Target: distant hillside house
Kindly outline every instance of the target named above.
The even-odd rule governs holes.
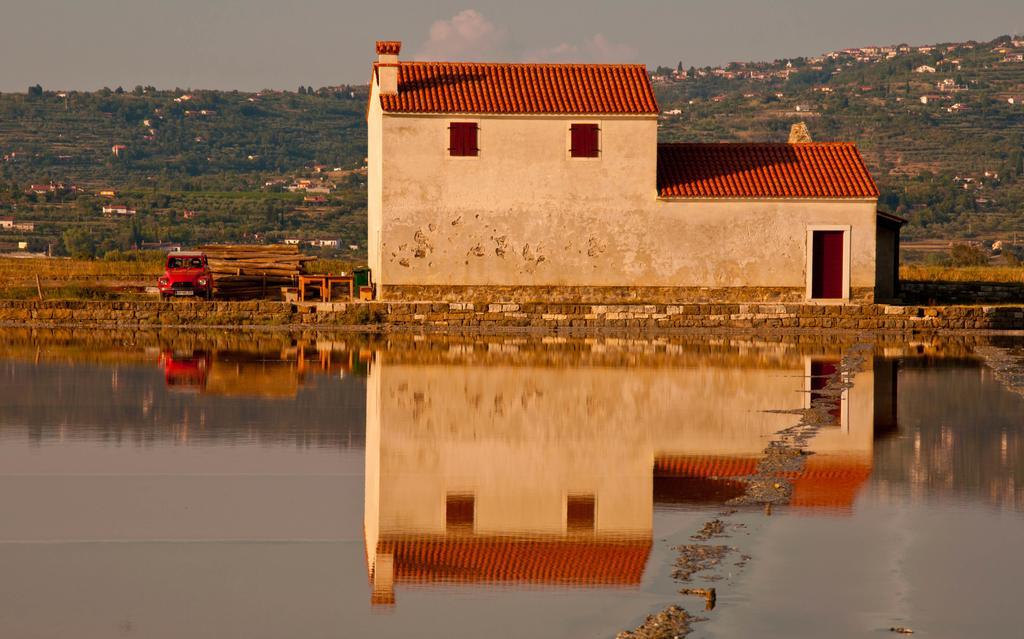
[[[102,206],[102,213],[108,215],[131,217],[136,215],[136,210],[122,205],[114,205],[110,206]]]
[[[877,212],[878,190],[855,145],[848,143],[741,144],[657,143],[659,108],[643,65],[456,63],[399,61],[400,42],[377,42],[368,109],[368,255],[378,296],[383,299],[613,302],[758,301],[870,302],[895,296],[901,219]]]

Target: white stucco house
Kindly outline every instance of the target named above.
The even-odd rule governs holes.
[[[823,303],[869,302],[895,296],[901,219],[877,211],[878,190],[853,143],[738,144],[658,143],[659,109],[643,65],[458,63],[399,61],[400,42],[380,41],[372,71],[368,109],[368,254],[378,298],[386,300],[634,301],[815,301]]]

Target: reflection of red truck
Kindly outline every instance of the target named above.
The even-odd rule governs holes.
[[[167,298],[174,296],[201,296],[211,300],[213,291],[213,277],[209,269],[206,255],[200,252],[175,252],[168,255],[164,275],[159,278],[158,283],[159,291],[162,297]]]
[[[205,353],[196,353],[185,356],[177,355],[171,351],[163,351],[160,356],[160,362],[165,374],[165,382],[168,387],[180,387],[202,389],[206,386],[207,375],[210,365],[210,356]]]

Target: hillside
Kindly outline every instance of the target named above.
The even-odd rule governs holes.
[[[792,122],[805,121],[816,141],[848,140],[857,142],[882,192],[882,207],[910,219],[906,237],[1002,237],[1024,229],[1024,140],[1024,40],[1005,37],[986,43],[955,43],[918,47],[903,45],[847,50],[814,57],[763,63],[737,63],[718,69],[659,69],[654,76],[662,114],[660,138],[667,141],[785,141]]]
[[[365,178],[360,170],[365,154],[366,86],[260,92],[159,90],[150,87],[66,93],[31,86],[27,93],[0,95],[0,217],[14,217],[20,228],[0,231],[0,249],[25,240],[29,248],[95,254],[148,242],[278,241],[289,238],[337,241],[328,253],[356,259],[365,254]],[[777,62],[737,63],[721,68],[660,67],[652,74],[661,109],[660,138],[666,141],[784,141],[793,122],[806,122],[814,139],[857,141],[883,192],[882,207],[911,219],[906,238],[1013,239],[1014,232],[1024,233],[1024,40],[1002,37],[991,42],[861,48]],[[103,213],[103,208],[117,205],[135,213]]]

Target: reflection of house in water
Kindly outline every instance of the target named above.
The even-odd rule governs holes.
[[[394,602],[394,585],[440,582],[500,582],[615,586],[639,584],[651,545],[653,510],[660,507],[720,503],[743,492],[739,477],[752,473],[772,434],[797,422],[798,416],[781,411],[803,408],[823,390],[809,373],[826,375],[839,358],[792,355],[781,360],[708,361],[699,365],[613,367],[587,364],[561,367],[545,364],[471,364],[454,359],[434,364],[403,360],[403,354],[384,352],[368,378],[365,534],[374,603]],[[858,374],[855,387],[843,390],[833,421],[814,436],[806,469],[794,476],[794,507],[848,509],[871,472],[875,386],[895,369],[879,365]]]
[[[343,342],[319,341],[311,344],[302,343],[282,349],[280,354],[231,350],[197,351],[180,352],[166,349],[160,353],[160,364],[164,372],[166,386],[176,389],[193,390],[215,395],[292,398],[296,396],[308,373],[366,376],[373,353],[367,349],[350,348]]]

